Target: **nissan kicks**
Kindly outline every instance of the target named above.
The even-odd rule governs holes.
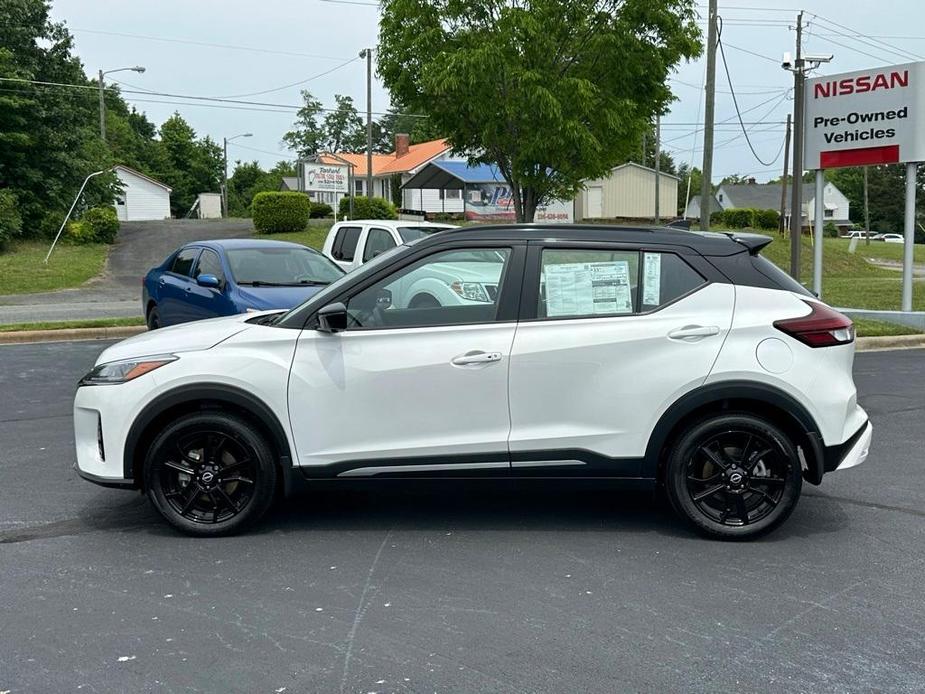
[[[677,513],[706,535],[722,538],[752,538],[781,524],[795,508],[804,482],[819,484],[826,473],[855,466],[867,458],[872,429],[852,381],[855,330],[849,319],[825,305],[759,254],[770,237],[662,229],[513,225],[444,231],[389,250],[328,286],[291,311],[232,316],[152,331],[108,347],[78,386],[74,407],[78,473],[96,484],[142,490],[167,521],[188,534],[211,536],[236,532],[256,522],[279,496],[291,494],[303,481],[399,478],[606,478],[663,489]]]

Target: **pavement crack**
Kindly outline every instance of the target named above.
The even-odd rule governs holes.
[[[854,499],[823,494],[804,493],[803,496],[830,500],[846,504],[881,510],[892,511],[919,517],[925,517],[925,511],[900,506],[890,505]]]

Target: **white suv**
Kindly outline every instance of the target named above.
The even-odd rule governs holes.
[[[709,536],[739,538],[757,535],[782,523],[795,507],[804,480],[819,485],[825,473],[858,465],[867,457],[872,429],[852,382],[854,330],[850,320],[823,304],[758,254],[769,237],[590,226],[498,226],[439,233],[387,252],[329,286],[292,311],[214,319],[137,336],[108,348],[79,384],[74,410],[79,475],[103,485],[143,489],[168,522],[190,534],[217,535],[237,531],[260,517],[278,494],[289,494],[305,481],[395,478],[474,477],[611,478],[639,488],[661,486],[680,515]],[[411,306],[408,287],[427,281],[435,289],[430,305]]]
[[[348,272],[358,267],[362,264],[395,247],[412,242],[436,232],[458,228],[452,225],[410,220],[351,220],[334,224],[328,232],[322,249],[322,253]]]

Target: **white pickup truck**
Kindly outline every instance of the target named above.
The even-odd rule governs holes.
[[[458,228],[452,225],[408,220],[352,220],[335,223],[327,234],[322,253],[346,271],[351,271],[380,254],[395,247],[440,231]]]

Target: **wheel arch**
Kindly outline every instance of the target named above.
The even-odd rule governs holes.
[[[709,415],[724,412],[746,412],[769,419],[791,436],[795,445],[802,449],[807,467],[802,475],[809,482],[818,486],[824,473],[824,455],[819,428],[810,412],[789,394],[771,385],[744,381],[728,381],[703,386],[686,394],[669,407],[659,420],[650,436],[643,465],[643,476],[661,478],[667,451],[672,443],[686,426]]]
[[[271,408],[257,396],[237,387],[221,384],[190,384],[173,389],[160,395],[147,405],[133,421],[126,438],[123,454],[123,474],[126,479],[133,479],[135,487],[142,488],[144,459],[150,443],[167,422],[190,413],[214,410],[222,410],[237,414],[247,419],[263,433],[274,450],[284,493],[288,496],[292,487],[292,457],[289,441],[284,428]]]

